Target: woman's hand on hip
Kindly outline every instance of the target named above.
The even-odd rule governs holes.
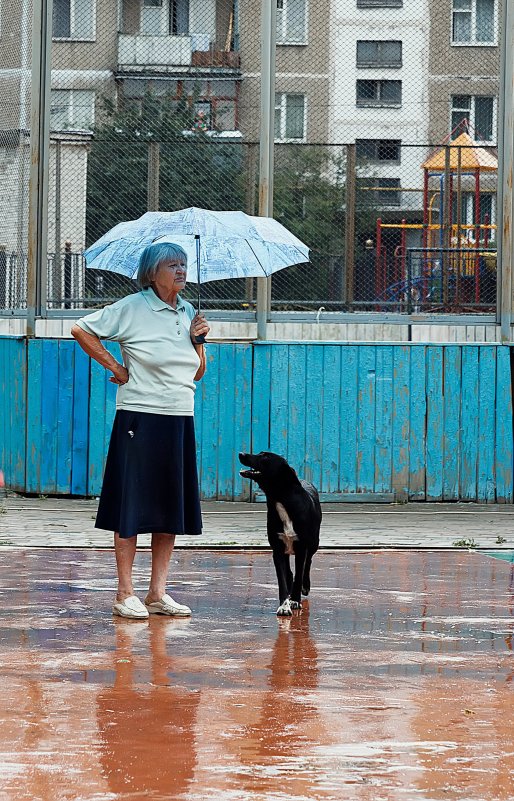
[[[194,343],[196,337],[202,336],[206,337],[210,329],[210,328],[203,314],[199,313],[201,314],[196,314],[191,323],[190,329],[190,333],[193,343]]]
[[[123,385],[127,383],[129,379],[129,375],[128,371],[124,365],[118,364],[112,371],[114,375],[109,378],[109,381],[118,385]]]

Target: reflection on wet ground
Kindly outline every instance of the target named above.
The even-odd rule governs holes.
[[[472,553],[425,552],[321,553],[316,556],[311,602],[290,620],[278,621],[273,613],[278,603],[270,554],[179,552],[173,565],[179,579],[172,593],[195,609],[191,622],[154,617],[141,623],[110,617],[114,576],[111,553],[88,551],[26,551],[3,552],[0,568],[0,797],[1,801],[81,799],[88,801],[186,800],[271,801],[319,799],[377,801],[399,799],[490,801],[514,799],[514,653],[514,564]],[[144,594],[149,554],[138,556],[137,591]]]

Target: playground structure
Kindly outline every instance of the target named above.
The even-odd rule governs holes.
[[[497,176],[498,162],[496,156],[477,144],[466,131],[450,143],[444,145],[423,163],[423,223],[408,223],[405,218],[398,223],[385,223],[380,217],[376,223],[375,281],[375,296],[387,307],[393,306],[405,311],[440,308],[456,311],[494,306],[496,302],[496,265],[495,226],[489,213],[482,213],[481,200],[485,192],[495,192],[495,179],[487,181],[487,176]],[[400,231],[400,243],[396,245],[391,259],[384,241],[384,232],[388,230]],[[463,214],[463,198],[472,196],[472,219]],[[410,247],[407,240],[409,231],[420,231],[418,247]]]

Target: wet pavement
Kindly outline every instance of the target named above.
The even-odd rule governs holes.
[[[314,557],[312,598],[291,620],[277,620],[274,570],[269,553],[180,550],[173,559],[171,594],[195,610],[191,622],[154,617],[145,622],[113,619],[110,613],[115,577],[112,553],[91,549],[4,549],[0,549],[0,801],[160,801],[178,799],[186,801],[305,801],[309,799],[376,801],[458,799],[462,801],[502,801],[514,798],[514,565],[506,550],[497,558],[466,551],[325,551]],[[136,559],[136,589],[140,597],[145,592],[150,554],[144,551]]]

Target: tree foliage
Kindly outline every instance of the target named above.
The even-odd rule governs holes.
[[[147,209],[148,154],[150,142],[160,143],[159,205],[161,210],[172,211],[191,206],[199,206],[215,209],[240,208],[244,194],[244,184],[242,172],[243,149],[240,143],[215,142],[198,124],[198,118],[185,100],[164,102],[162,98],[147,92],[140,105],[128,104],[118,110],[111,101],[105,101],[101,122],[95,130],[88,163],[87,237],[88,245],[120,221],[137,218]]]
[[[240,142],[221,141],[209,135],[191,103],[146,93],[139,104],[126,104],[119,108],[107,99],[92,142],[88,165],[87,240],[89,245],[120,221],[137,218],[146,211],[149,143],[158,141],[160,148],[159,205],[161,210],[171,211],[191,206],[215,209],[240,209],[246,211],[257,206],[256,176],[249,176],[248,146]],[[344,251],[346,208],[346,182],[344,153],[329,147],[290,144],[275,147],[274,191],[274,217],[311,248],[311,265],[288,268],[275,276],[273,284],[273,297],[283,299],[341,299],[344,281]],[[370,206],[361,202],[357,216],[357,236],[370,225]]]

